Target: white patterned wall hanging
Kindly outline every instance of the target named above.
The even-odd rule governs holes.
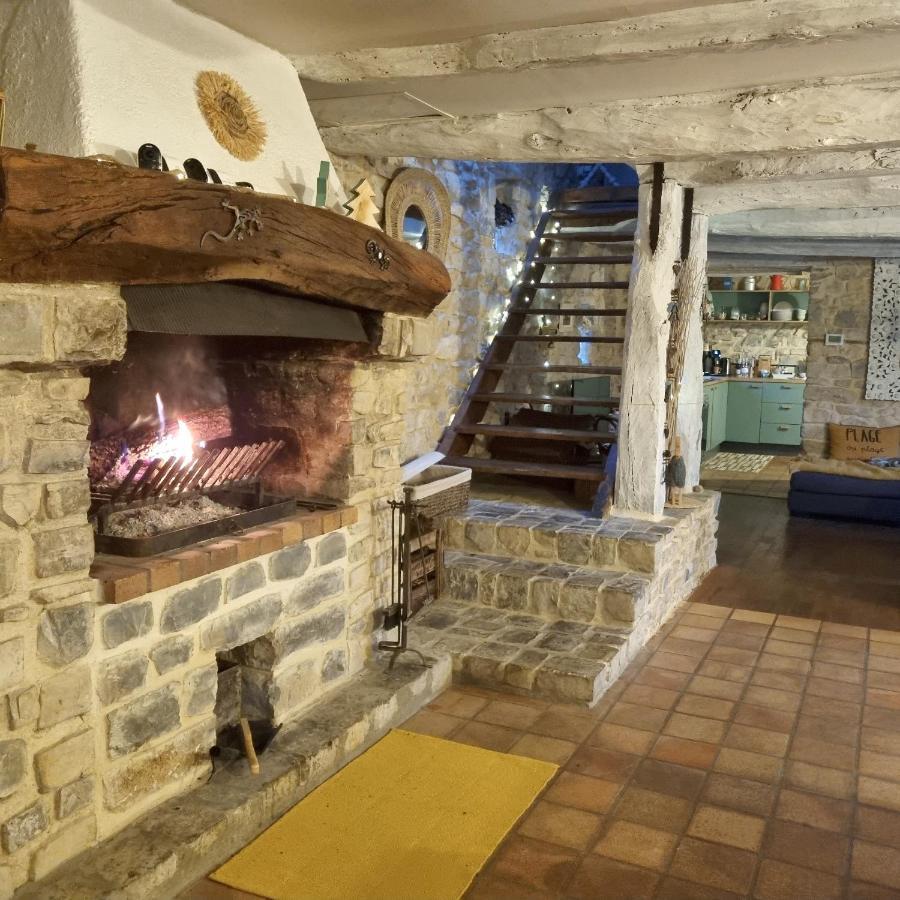
[[[889,259],[875,259],[866,390],[866,399],[900,401],[900,261]]]

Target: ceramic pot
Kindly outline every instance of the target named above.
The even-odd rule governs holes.
[[[780,274],[772,274],[770,282],[770,289],[774,291],[781,291],[784,287],[784,276]]]

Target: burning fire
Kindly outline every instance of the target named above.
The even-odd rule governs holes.
[[[172,457],[180,457],[185,464],[194,459],[195,439],[186,423],[181,419],[176,419],[177,425],[175,430],[169,433],[167,428],[164,404],[158,392],[155,396],[159,421],[159,439],[150,449],[149,454],[152,459],[164,459]],[[202,441],[197,445],[202,447]]]

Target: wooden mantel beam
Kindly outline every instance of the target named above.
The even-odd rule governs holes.
[[[615,161],[642,163],[812,151],[900,145],[896,122],[900,119],[900,72],[882,76],[865,76],[839,80],[829,79],[742,91],[722,91],[602,103],[586,107],[557,108],[454,119],[435,116],[384,124],[327,127],[320,130],[327,148],[336,154],[520,161],[578,162]]]
[[[415,78],[481,72],[512,72],[530,68],[639,60],[699,52],[757,50],[763,47],[786,47],[854,37],[867,32],[883,34],[900,30],[900,6],[893,0],[744,0],[725,4],[697,7],[617,20],[477,36],[460,42],[401,47],[352,50],[335,53],[291,57],[301,77],[321,82],[343,84],[384,79]]]

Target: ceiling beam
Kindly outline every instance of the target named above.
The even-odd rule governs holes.
[[[576,162],[617,161],[639,163],[823,150],[823,148],[846,149],[900,144],[896,123],[900,117],[900,73],[835,80],[829,79],[773,87],[605,102],[585,107],[556,107],[524,112],[454,118],[430,116],[390,123],[324,127],[320,129],[327,148],[336,154],[520,161]]]
[[[698,52],[752,50],[775,46],[786,47],[854,37],[867,32],[884,33],[900,30],[900,8],[895,0],[743,0],[731,3],[677,10],[618,20],[478,36],[453,43],[354,50],[333,53],[290,57],[302,77],[320,82],[342,84],[385,79],[429,77],[481,72],[511,72],[539,67],[640,60]]]
[[[743,210],[800,208],[831,209],[900,207],[900,174],[891,176],[859,177],[796,182],[788,184],[781,181],[771,182],[735,182],[725,185],[695,187],[694,203],[697,210],[713,216]]]
[[[807,209],[774,209],[745,211],[710,217],[710,233],[722,237],[746,238],[753,237],[772,239],[837,240],[897,240],[900,236],[900,208],[854,208],[841,210]]]
[[[712,160],[672,164],[668,169],[668,174],[685,186],[698,187],[745,183],[775,184],[789,182],[855,178],[870,179],[881,176],[900,177],[900,147],[875,147],[865,149],[828,151],[807,153],[754,156],[736,159]]]

